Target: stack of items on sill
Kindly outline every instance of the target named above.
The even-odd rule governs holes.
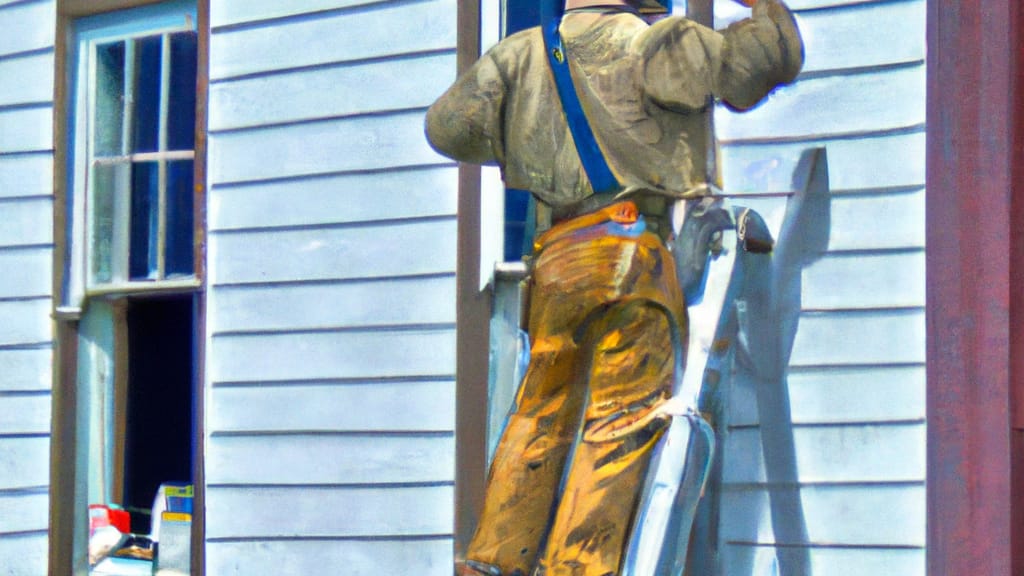
[[[94,504],[89,506],[90,529],[89,550],[90,576],[189,576],[190,570],[191,520],[193,496],[193,486],[184,484],[164,483],[158,490],[151,512],[150,533],[145,535],[131,533],[129,513],[115,505]]]

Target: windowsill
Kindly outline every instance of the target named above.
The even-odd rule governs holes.
[[[195,291],[201,288],[202,284],[198,278],[192,277],[155,281],[136,281],[117,284],[107,284],[91,287],[86,290],[86,296],[132,295],[137,294],[143,294],[150,295],[164,293],[177,293]]]

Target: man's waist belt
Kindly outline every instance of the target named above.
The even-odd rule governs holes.
[[[555,227],[570,220],[599,212],[610,206],[627,202],[633,205],[639,214],[644,215],[649,230],[660,236],[664,240],[669,236],[669,214],[671,198],[649,195],[638,195],[624,200],[616,194],[594,194],[574,203],[551,208],[551,222]]]
[[[535,254],[559,240],[569,237],[582,230],[609,223],[614,223],[625,226],[635,225],[639,220],[641,216],[636,203],[630,200],[613,203],[593,211],[561,221],[539,236],[534,243]]]

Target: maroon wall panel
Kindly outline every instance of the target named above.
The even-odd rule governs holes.
[[[1010,249],[1016,232],[1011,217],[1017,102],[1013,91],[1016,56],[1014,0],[930,0],[928,7],[928,197],[927,201],[928,395],[928,537],[928,572],[930,576],[960,576],[966,574],[1013,576],[1011,527],[1014,503],[1011,450],[1011,375],[1015,375],[1011,345],[1019,348],[1017,339],[1011,340],[1011,286],[1018,254]]]

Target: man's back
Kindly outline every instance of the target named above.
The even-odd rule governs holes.
[[[778,83],[793,80],[803,59],[800,39],[787,9],[772,2],[763,2],[777,9],[762,8],[759,16],[720,34],[682,18],[667,18],[651,26],[632,12],[612,9],[569,11],[560,26],[581,102],[611,168],[624,187],[678,197],[705,180],[707,147],[707,116],[714,95],[740,106],[754,105]],[[554,86],[540,28],[533,28],[509,37],[482,57],[428,112],[427,131],[433,146],[458,160],[499,163],[508,187],[530,190],[543,202],[554,207],[569,205],[593,193],[582,168]]]

